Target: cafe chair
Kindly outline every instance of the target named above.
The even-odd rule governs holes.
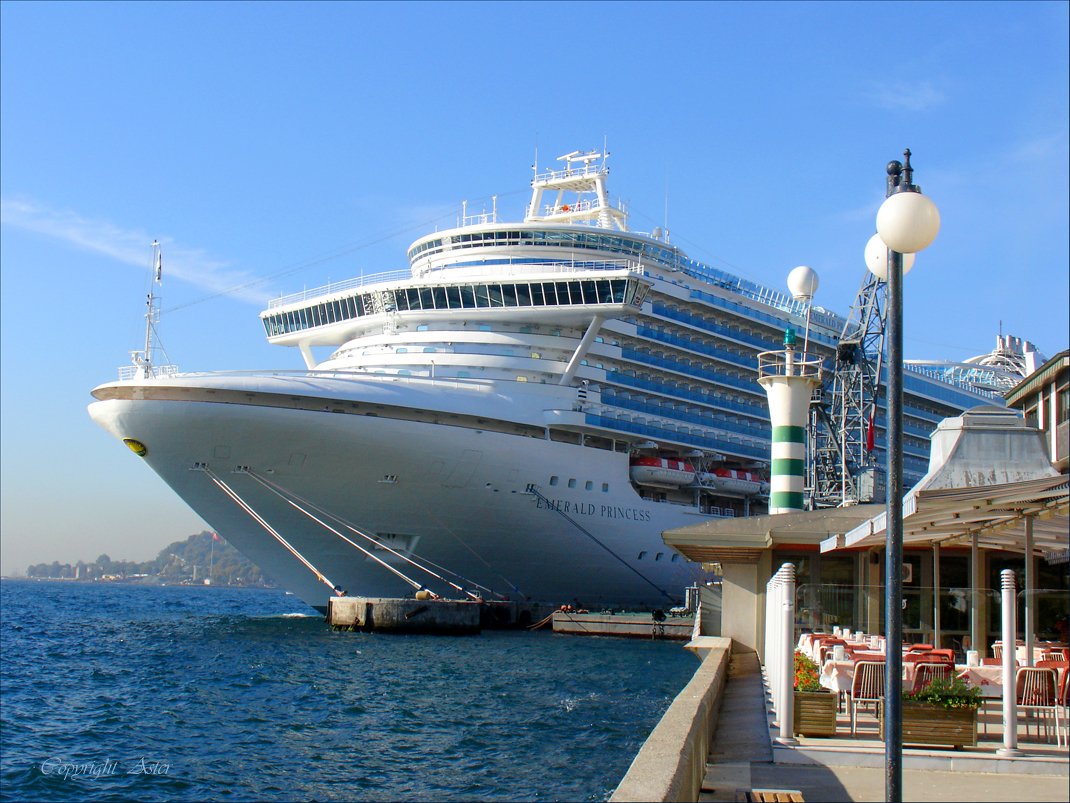
[[[1058,745],[1059,740],[1058,729],[1059,723],[1058,702],[1056,693],[1057,683],[1056,672],[1050,668],[1028,667],[1019,667],[1016,674],[1016,702],[1019,709],[1027,713],[1026,728],[1026,737],[1029,733],[1029,713],[1034,711],[1037,719],[1037,737],[1040,738],[1040,719],[1044,721],[1045,742],[1048,737],[1048,714],[1054,721]]]
[[[861,707],[872,705],[876,716],[878,706],[884,698],[885,662],[871,661],[858,661],[855,666],[851,689],[849,695],[851,714],[851,731],[853,736],[856,732],[857,711]]]
[[[936,678],[942,678],[950,680],[952,676],[953,665],[945,662],[923,662],[917,664],[912,688],[912,692],[916,693],[923,690]]]

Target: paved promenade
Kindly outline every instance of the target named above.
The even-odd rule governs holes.
[[[883,801],[885,784],[882,746],[879,754],[847,747],[849,740],[836,740],[832,747],[812,747],[819,740],[806,740],[800,749],[788,753],[786,748],[772,745],[761,672],[755,652],[736,652],[732,657],[720,716],[710,752],[700,801],[734,801],[738,789],[799,790],[807,801]],[[1066,773],[1069,760],[1066,749],[1045,749],[1046,756],[1033,761],[1010,761],[956,751],[904,751],[903,791],[904,801],[968,801],[975,803],[990,801],[1070,801],[1070,783]],[[811,761],[832,762],[820,764],[782,763],[786,761]]]

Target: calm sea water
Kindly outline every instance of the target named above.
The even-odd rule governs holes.
[[[677,643],[561,636],[540,632],[489,632],[473,637],[398,636],[332,632],[316,613],[282,591],[3,581],[0,585],[0,794],[6,800],[606,800],[652,728],[697,667],[697,660]]]

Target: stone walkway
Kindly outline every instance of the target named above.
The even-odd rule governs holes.
[[[872,755],[849,749],[817,760],[835,761],[837,765],[784,763],[786,747],[772,747],[765,691],[757,655],[752,651],[732,654],[718,725],[712,743],[700,801],[735,801],[738,790],[769,789],[800,791],[806,801],[884,801],[885,782],[883,756],[875,763]],[[1056,767],[1062,774],[1044,774],[1046,767],[1018,762],[998,762],[982,759],[974,765],[1001,771],[954,770],[903,768],[903,795],[905,801],[968,801],[982,803],[989,801],[1070,801],[1070,789],[1064,766]],[[797,757],[811,761],[814,754],[803,748]],[[947,751],[941,752],[936,766],[947,765]],[[859,766],[867,761],[880,766]]]

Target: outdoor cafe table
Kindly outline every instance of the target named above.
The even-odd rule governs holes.
[[[1034,656],[1034,664],[1043,658],[1043,654],[1048,651],[1064,649],[1067,648],[1065,644],[1054,642],[1034,642],[1033,650]],[[1025,665],[1028,653],[1026,647],[1023,645],[1016,645],[1016,658],[1020,665]]]
[[[953,668],[953,674],[965,680],[972,686],[979,687],[984,698],[998,698],[1002,696],[1003,688],[1002,666],[980,666],[974,667],[958,664]],[[856,662],[852,660],[842,661],[829,660],[822,668],[819,678],[820,685],[834,692],[850,692],[853,680]],[[903,666],[903,688],[908,691],[912,688],[917,669],[917,663],[906,662]],[[1057,682],[1061,683],[1063,674],[1067,672],[1068,666],[1056,667]],[[858,660],[870,660],[867,656]]]
[[[821,663],[820,649],[821,645],[820,636],[825,636],[829,634],[817,634],[805,633],[801,635],[795,648],[816,662]],[[872,651],[873,649],[869,641],[850,640],[845,642],[845,647],[853,653],[857,654],[861,651]],[[876,660],[883,660],[883,654],[880,654]]]
[[[823,665],[819,677],[819,683],[824,687],[836,693],[851,691],[855,670],[855,666],[858,661],[885,661],[885,656],[881,653],[873,653],[869,655],[862,655],[850,660],[839,661],[829,660]],[[908,662],[903,664],[903,687],[909,690],[913,685],[916,672],[916,664]]]

